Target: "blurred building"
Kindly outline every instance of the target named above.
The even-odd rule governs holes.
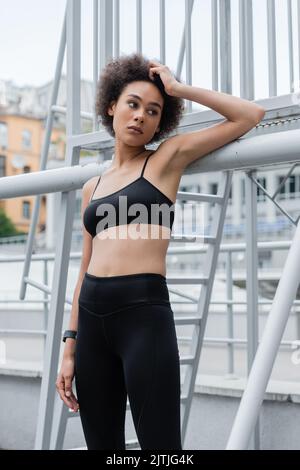
[[[0,177],[17,175],[24,173],[39,171],[41,154],[44,141],[46,121],[50,103],[53,81],[39,87],[18,87],[11,81],[0,81]],[[28,233],[35,196],[24,197],[2,200],[0,206],[13,223],[17,230]],[[62,165],[65,157],[66,138],[65,133],[65,115],[55,115],[47,167],[54,168]],[[82,99],[81,109],[92,112],[93,92],[92,82],[83,80],[81,89]],[[43,231],[46,225],[47,215],[46,211],[48,195],[42,196],[38,230]],[[57,105],[66,107],[66,80],[64,75],[61,80]]]

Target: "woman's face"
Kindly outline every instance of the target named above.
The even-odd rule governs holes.
[[[121,140],[129,146],[142,146],[146,144],[152,139],[156,132],[160,130],[159,125],[161,118],[164,103],[164,99],[157,87],[149,82],[143,81],[135,81],[127,85],[120,96],[117,103],[113,102],[112,106],[108,110],[109,115],[113,116],[113,126],[116,138]],[[144,133],[138,133],[128,129],[131,126],[135,126],[141,129]]]

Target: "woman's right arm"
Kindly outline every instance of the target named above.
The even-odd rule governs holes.
[[[76,411],[79,409],[77,400],[72,390],[72,382],[74,375],[76,341],[72,338],[66,338],[61,367],[56,382],[56,387],[60,397],[68,407]],[[81,264],[78,278],[74,292],[68,329],[77,331],[78,327],[78,300],[84,275],[87,270],[90,260],[92,252],[92,237],[86,230],[82,222],[83,238],[83,242]],[[82,196],[81,215],[82,221],[84,212],[88,204],[97,179],[97,177],[87,180],[82,189]]]
[[[92,238],[85,228],[82,222],[83,238],[82,255],[80,269],[78,279],[74,291],[71,311],[69,324],[68,329],[77,331],[78,327],[78,300],[84,276],[88,268],[89,263],[91,258],[92,250]],[[96,178],[92,178],[85,183],[82,189],[81,219],[83,220],[83,215],[86,208],[89,202],[93,188],[94,182]],[[71,338],[67,338],[65,342],[64,352],[63,356],[68,358],[74,356],[75,352],[76,340]]]

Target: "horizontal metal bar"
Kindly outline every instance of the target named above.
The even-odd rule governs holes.
[[[166,279],[168,284],[174,285],[175,284],[185,284],[183,285],[190,284],[206,284],[208,280],[208,278],[206,277],[167,277]]]
[[[290,248],[291,241],[272,241],[270,242],[258,242],[258,250],[264,251],[268,249],[273,250],[285,250]],[[245,251],[246,247],[245,243],[228,243],[220,245],[220,252],[241,252]],[[180,247],[172,247],[172,253],[190,253],[194,254],[202,251],[205,252],[207,251],[207,247],[204,248],[195,246],[195,247],[182,248]],[[0,263],[21,262],[25,260],[25,255],[18,255],[6,256],[0,255]],[[32,261],[50,261],[55,259],[55,253],[45,253],[41,254],[32,254]],[[70,259],[81,259],[83,253],[79,252],[71,252]]]
[[[85,182],[96,175],[100,175],[106,166],[104,164],[99,165],[94,163],[93,164],[83,165],[79,165],[71,167],[65,167],[40,171],[0,178],[0,199],[16,198],[16,197],[59,192],[66,192],[81,189]]]
[[[222,204],[224,199],[220,196],[209,194],[200,193],[186,192],[178,191],[176,196],[177,200],[186,200],[202,202],[206,202],[214,204],[216,203],[218,204]]]
[[[180,356],[180,361],[179,359],[180,365],[189,365],[193,364],[193,363],[195,360],[194,356],[190,355],[183,355],[185,356]]]
[[[27,277],[25,277],[24,280],[24,282],[40,290],[49,294],[53,293],[52,292],[52,291],[47,285],[43,284],[42,284]],[[72,305],[72,301],[70,298],[66,297],[65,300],[65,302],[71,305]]]
[[[218,337],[204,337],[203,344],[217,343],[226,344],[247,344],[247,339],[240,338]],[[298,340],[282,340],[280,344],[281,347],[290,347],[293,345],[295,345],[296,341],[300,341]],[[190,337],[177,336],[178,343],[183,342],[192,342],[192,338]]]
[[[13,329],[0,329],[0,334],[9,334],[14,335],[12,334],[21,335],[30,335],[45,336],[47,335],[47,331],[41,330],[31,330]]]
[[[51,108],[54,113],[64,114],[64,116],[67,112],[67,111],[66,107],[59,106],[55,105],[54,104]],[[93,121],[93,115],[94,114],[82,111],[81,110],[80,115],[81,117],[87,120],[89,120]]]
[[[0,303],[0,304],[13,303],[27,304],[37,304],[41,303],[45,304],[50,303],[51,300],[50,299],[32,300],[9,299],[2,300],[1,298]]]
[[[258,242],[257,250],[264,251],[269,249],[272,250],[285,250],[290,248],[291,241],[280,241],[276,242]],[[197,246],[185,247],[184,248],[178,247],[170,247],[167,253],[168,255],[177,254],[191,254],[204,253],[207,251],[207,247]],[[220,252],[226,253],[227,252],[244,252],[246,249],[246,243],[227,243],[220,246]]]
[[[193,316],[193,317],[184,316],[182,317],[178,316],[174,316],[174,318],[175,324],[180,325],[185,325],[192,324],[196,325],[196,324],[200,325],[201,321],[201,319],[202,318]]]
[[[247,302],[245,301],[227,300],[216,301],[212,300],[210,303],[210,304],[229,305],[247,305]],[[271,305],[273,302],[273,300],[268,300],[270,301],[258,301],[258,304],[261,305]],[[295,300],[293,303],[295,305],[300,305],[300,301]]]
[[[176,234],[171,236],[170,241],[176,243],[180,242],[185,243],[195,243],[195,241],[200,242],[204,244],[213,244],[216,242],[216,238],[212,236],[206,235],[196,235],[192,234],[188,235],[182,234]]]

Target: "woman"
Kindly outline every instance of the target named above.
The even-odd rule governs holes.
[[[79,412],[88,449],[125,449],[125,422],[127,394],[129,399],[134,424],[141,449],[182,449],[180,418],[180,372],[179,355],[174,320],[167,287],[165,259],[173,225],[176,196],[182,174],[190,163],[246,133],[262,119],[265,110],[254,103],[226,94],[185,85],[175,78],[168,67],[156,61],[149,61],[137,53],[110,62],[102,72],[98,87],[96,111],[104,126],[115,139],[115,150],[111,166],[105,173],[86,182],[82,191],[83,249],[79,278],[75,290],[69,326],[71,333],[65,332],[65,349],[56,385],[60,397],[68,407]],[[227,120],[209,128],[187,134],[175,135],[164,140],[154,153],[146,149],[144,145],[161,140],[177,127],[182,116],[184,99],[192,100],[211,108],[225,116]],[[72,381],[75,376],[78,401],[72,390]]]

